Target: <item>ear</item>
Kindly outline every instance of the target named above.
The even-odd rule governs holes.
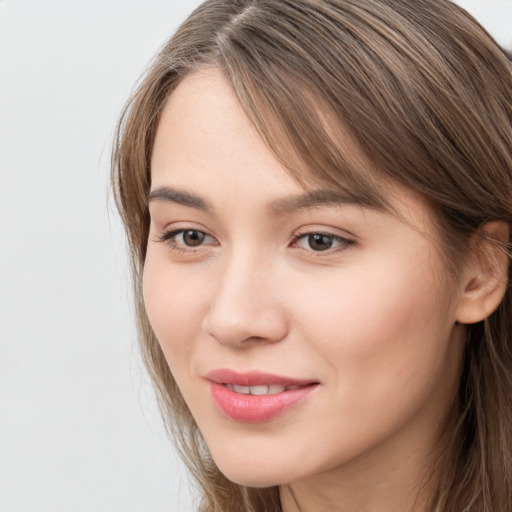
[[[473,248],[473,253],[464,272],[461,287],[462,296],[457,309],[457,321],[462,324],[472,324],[482,321],[494,312],[502,300],[508,285],[508,274],[509,258],[504,248],[509,242],[510,231],[508,223],[501,221],[492,221],[483,225],[470,241],[470,244]]]

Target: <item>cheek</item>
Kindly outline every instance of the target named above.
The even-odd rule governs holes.
[[[380,400],[402,395],[404,389],[420,393],[435,385],[440,373],[445,366],[454,319],[449,287],[436,284],[431,273],[420,269],[429,267],[429,261],[418,256],[407,260],[391,259],[385,265],[364,265],[359,272],[357,268],[349,269],[340,276],[338,281],[331,279],[314,287],[309,287],[307,296],[297,291],[291,296],[295,299],[298,326],[328,363],[331,376],[341,383],[340,391],[348,401],[364,396],[366,404],[371,406]],[[409,261],[417,261],[417,266]]]
[[[201,301],[201,292],[205,290],[200,285],[200,280],[192,275],[186,275],[178,269],[170,270],[168,262],[161,262],[148,251],[143,277],[143,295],[146,312],[153,330],[160,344],[172,372],[180,373],[178,366],[192,356],[198,333],[201,329],[202,321],[201,309],[199,305]]]

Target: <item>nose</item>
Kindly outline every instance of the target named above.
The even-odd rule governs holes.
[[[276,270],[268,261],[240,257],[237,261],[233,259],[225,265],[216,282],[216,287],[213,299],[204,320],[203,326],[207,333],[223,345],[239,348],[251,346],[255,343],[275,343],[286,337],[288,330],[288,321],[279,287],[281,286]]]

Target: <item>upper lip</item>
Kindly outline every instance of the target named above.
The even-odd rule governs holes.
[[[319,382],[311,379],[303,379],[281,376],[268,373],[262,372],[256,370],[244,372],[239,372],[229,369],[217,369],[210,372],[206,375],[206,379],[214,383],[221,384],[229,384],[241,386],[281,385],[284,386],[302,386],[314,384]]]

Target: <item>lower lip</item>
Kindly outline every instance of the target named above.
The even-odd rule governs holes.
[[[270,420],[278,416],[285,411],[302,401],[318,385],[314,384],[300,387],[296,389],[276,394],[268,395],[252,395],[240,394],[230,390],[223,385],[211,382],[210,385],[211,394],[215,404],[223,415],[235,421],[247,423],[262,423]]]

